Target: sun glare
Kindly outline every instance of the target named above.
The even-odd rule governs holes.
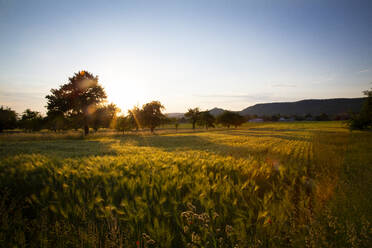
[[[112,102],[116,104],[121,110],[122,114],[127,114],[128,110],[133,108],[133,106],[138,105],[140,105],[144,103],[146,99],[146,94],[145,90],[138,85],[134,85],[121,83],[117,83],[113,84],[109,84],[105,87],[108,97],[108,102]]]

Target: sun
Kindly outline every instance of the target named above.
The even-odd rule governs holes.
[[[109,84],[105,87],[107,95],[107,101],[115,104],[121,109],[121,113],[126,114],[128,110],[133,108],[136,105],[140,105],[144,103],[146,98],[146,91],[137,85],[129,85],[117,83],[118,84]]]

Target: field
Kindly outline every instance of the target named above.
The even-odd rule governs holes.
[[[83,138],[78,134],[11,134],[0,136],[0,247],[7,247],[347,247],[372,247],[372,132],[350,132],[342,122],[302,122],[296,123],[265,123],[249,124],[237,129],[198,130],[194,132],[184,127],[177,132],[171,129],[160,130],[157,135],[137,134],[102,133]]]

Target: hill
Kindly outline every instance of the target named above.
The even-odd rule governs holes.
[[[216,107],[214,108],[210,110],[209,109],[210,114],[216,117],[217,116],[224,112],[226,110],[219,108]],[[180,118],[184,117],[184,113],[167,113],[166,116],[170,118]]]
[[[223,113],[225,110],[220,108],[214,107],[216,108],[214,108],[210,110],[209,111],[210,114],[216,117],[217,116]]]
[[[242,115],[259,115],[259,116],[280,114],[281,115],[307,115],[305,114],[318,115],[324,113],[328,115],[335,115],[348,112],[359,112],[365,99],[366,98],[338,98],[334,99],[317,99],[303,100],[295,102],[289,102],[269,103],[257,104],[246,108],[239,113]]]
[[[184,113],[166,113],[165,115],[169,118],[178,118],[179,119],[184,117]]]

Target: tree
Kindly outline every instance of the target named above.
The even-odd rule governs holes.
[[[318,121],[325,121],[329,120],[329,118],[327,114],[323,113],[315,117],[315,120]]]
[[[142,113],[141,109],[137,106],[134,106],[133,109],[129,110],[128,111],[128,117],[127,115],[129,125],[134,128],[135,128],[137,132],[140,127],[141,129],[143,125],[142,122]]]
[[[16,128],[17,124],[17,115],[15,111],[9,108],[1,106],[0,109],[0,133],[4,131],[2,130],[8,129],[12,129]]]
[[[180,118],[172,117],[173,118],[168,118],[170,124],[174,124],[174,126],[176,130],[177,133],[180,122]]]
[[[309,113],[305,115],[305,120],[309,121],[313,120],[313,116]]]
[[[233,113],[233,118],[232,125],[235,126],[236,129],[239,125],[240,126],[246,122],[245,118],[239,114],[234,112]]]
[[[96,110],[101,103],[104,102],[107,97],[103,87],[98,82],[98,76],[94,76],[90,73],[86,71],[80,71],[74,74],[74,76],[69,78],[69,82],[63,85],[58,89],[51,89],[51,94],[46,96],[47,100],[47,109],[52,112],[61,114],[65,117],[70,117],[76,120],[79,126],[84,128],[85,135],[89,134],[89,118]]]
[[[23,113],[20,120],[20,127],[24,129],[26,131],[38,131],[42,129],[44,123],[44,119],[43,118],[39,112],[30,110],[31,109],[26,109]]]
[[[58,130],[62,130],[66,129],[70,126],[69,123],[68,119],[64,116],[62,112],[50,111],[48,111],[45,120],[46,129],[47,128],[56,132]]]
[[[206,111],[200,112],[199,119],[197,121],[198,125],[203,126],[207,129],[210,127],[215,127],[214,124],[216,119],[215,118],[208,110]]]
[[[363,92],[367,97],[365,101],[359,114],[353,114],[351,118],[348,123],[350,129],[352,130],[357,129],[361,130],[366,129],[371,129],[372,127],[372,87],[371,90],[367,90]]]
[[[115,128],[116,130],[124,133],[126,131],[127,131],[131,130],[132,126],[130,122],[130,120],[129,116],[118,116],[115,123]]]
[[[187,113],[185,113],[185,117],[190,120],[191,124],[192,122],[192,127],[195,131],[195,125],[199,119],[200,117],[200,111],[198,107],[197,107],[193,109],[189,108]]]
[[[231,126],[235,126],[236,128],[241,125],[245,122],[245,118],[239,114],[235,112],[228,111],[224,111],[222,114],[217,117],[217,123],[221,124],[229,128]]]
[[[98,107],[91,117],[91,124],[94,130],[96,131],[100,128],[108,128],[113,125],[113,123],[115,120],[117,112],[119,112],[119,109],[115,104],[111,103],[111,104]]]
[[[142,126],[150,128],[152,134],[154,132],[155,128],[161,124],[164,120],[166,118],[164,114],[161,112],[166,108],[158,101],[152,101],[152,102],[144,104],[141,110],[141,116]]]

